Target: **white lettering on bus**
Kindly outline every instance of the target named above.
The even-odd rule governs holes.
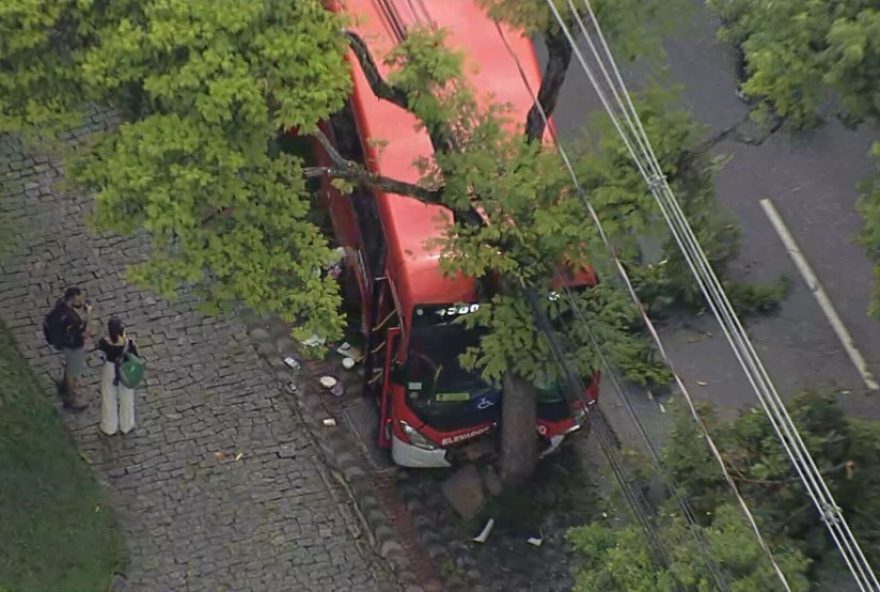
[[[476,312],[481,306],[477,303],[474,304],[457,306],[451,306],[445,309],[438,310],[436,314],[439,316],[451,316],[467,314]]]
[[[473,438],[488,432],[491,428],[491,426],[484,426],[484,427],[451,437],[443,438],[441,442],[441,446],[446,446],[462,442]]]

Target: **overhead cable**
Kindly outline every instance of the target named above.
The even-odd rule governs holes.
[[[880,585],[842,513],[804,443],[767,372],[754,349],[721,284],[706,257],[664,175],[615,62],[589,0],[583,1],[599,39],[604,57],[598,50],[590,32],[572,0],[566,0],[573,16],[584,36],[617,105],[618,111],[612,107],[593,70],[588,64],[563,18],[552,0],[547,0],[548,6],[586,74],[659,207],[663,216],[723,331],[783,446],[849,569],[862,591],[880,592]],[[626,131],[617,116],[625,120]]]
[[[543,120],[548,129],[558,154],[568,172],[578,196],[596,227],[600,239],[610,254],[615,267],[638,310],[644,324],[655,343],[662,358],[672,372],[676,385],[683,396],[694,419],[713,456],[719,465],[723,475],[748,521],[761,547],[767,556],[777,576],[787,592],[792,592],[787,579],[776,561],[768,544],[764,538],[752,513],[741,494],[727,467],[715,442],[698,412],[693,398],[677,372],[663,345],[657,332],[642,303],[616,250],[605,231],[604,227],[577,176],[570,158],[537,100],[537,94],[531,86],[520,64],[520,73],[525,85],[539,109]]]

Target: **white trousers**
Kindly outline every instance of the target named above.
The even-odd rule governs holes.
[[[114,363],[105,362],[102,373],[101,389],[102,399],[101,431],[108,435],[114,435],[118,430],[125,434],[133,429],[135,424],[134,413],[134,393],[132,389],[125,387],[122,383],[114,384],[116,373]]]

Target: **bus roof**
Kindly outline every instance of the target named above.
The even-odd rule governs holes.
[[[473,300],[475,296],[475,281],[466,277],[448,278],[440,270],[440,250],[428,248],[426,242],[443,236],[444,220],[451,221],[451,211],[442,206],[425,204],[414,198],[374,190],[388,248],[388,269],[403,307],[407,312],[416,304],[448,303]],[[415,163],[418,158],[432,158],[433,150],[428,134],[419,127],[419,120],[409,112],[388,101],[377,98],[355,56],[349,53],[354,83],[352,104],[361,137],[365,139],[364,152],[369,170],[384,176],[412,183],[418,183],[422,176]],[[381,0],[347,0],[345,11],[351,18],[351,27],[365,42],[383,77],[388,77],[389,69],[384,63],[385,57],[398,43],[386,15],[380,11]]]
[[[351,17],[352,27],[366,43],[383,78],[390,73],[383,60],[397,44],[394,17],[406,27],[428,23],[428,17],[440,28],[447,29],[449,46],[465,54],[464,74],[483,99],[509,105],[512,124],[521,127],[532,104],[532,99],[522,80],[516,61],[510,54],[489,16],[472,0],[422,0],[416,3],[406,0],[346,0],[344,10],[335,2],[330,2],[334,10],[343,10]],[[375,191],[388,247],[388,264],[402,305],[408,311],[416,304],[436,304],[475,300],[475,282],[471,277],[445,277],[440,268],[440,249],[427,247],[428,240],[442,238],[445,224],[451,221],[451,211],[440,205],[427,205],[414,198]],[[374,173],[416,184],[422,176],[414,162],[420,158],[432,158],[433,149],[427,132],[420,128],[416,117],[390,102],[376,97],[356,57],[350,52],[354,83],[352,102],[361,138],[368,138],[364,149],[367,165]],[[518,58],[535,93],[540,85],[540,69],[532,43],[519,32],[504,28],[510,46]],[[492,76],[480,76],[480,71],[489,69]]]

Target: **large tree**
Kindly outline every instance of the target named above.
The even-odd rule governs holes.
[[[711,524],[703,530],[702,550],[673,509],[666,508],[658,519],[657,533],[668,555],[668,562],[663,566],[647,544],[644,534],[635,526],[600,522],[570,530],[567,538],[582,559],[576,574],[575,592],[698,592],[717,589],[716,574],[723,573],[731,590],[780,591],[784,589],[748,523],[744,519],[739,508],[732,504],[716,507]],[[776,547],[775,558],[783,571],[793,592],[808,592],[811,588],[806,574],[809,562],[793,544]],[[705,559],[707,553],[715,564],[710,568]]]
[[[588,327],[598,334],[612,357],[641,381],[662,380],[650,347],[632,335],[638,318],[609,285],[579,296],[590,323],[572,323],[568,301],[550,302],[545,296],[557,264],[589,258],[601,265],[593,230],[579,210],[571,185],[553,154],[532,141],[540,134],[532,115],[517,134],[500,124],[507,115],[498,107],[483,109],[461,78],[461,57],[443,48],[443,32],[415,29],[388,58],[394,72],[387,81],[374,77],[376,95],[414,112],[429,130],[436,152],[420,186],[376,177],[358,163],[341,161],[329,171],[315,169],[305,158],[274,149],[280,130],[295,128],[324,142],[316,124],[342,107],[351,85],[344,54],[349,46],[368,69],[373,58],[363,40],[343,30],[345,23],[315,0],[251,3],[166,0],[73,3],[62,0],[13,0],[0,5],[0,126],[45,137],[83,121],[93,106],[109,107],[123,116],[120,124],[81,140],[68,154],[68,178],[95,193],[94,221],[102,231],[145,234],[151,246],[149,259],[130,270],[134,280],[169,297],[183,286],[193,289],[209,304],[223,309],[241,303],[257,311],[276,313],[293,325],[297,336],[340,337],[343,323],[337,284],[317,273],[333,255],[312,214],[313,195],[306,179],[320,173],[446,205],[457,215],[441,245],[446,269],[496,279],[491,305],[474,319],[491,330],[479,349],[465,360],[492,378],[506,380],[510,402],[504,426],[508,477],[515,482],[529,474],[535,457],[533,385],[563,380],[545,335],[536,329],[534,318],[558,319],[573,369],[584,375],[597,364]],[[620,146],[609,135],[604,146],[578,164],[588,175],[600,215],[617,222],[616,236],[624,243],[660,220]],[[658,157],[674,183],[698,179],[685,185],[696,212],[714,209],[707,200],[708,162],[694,151],[693,125],[651,95],[645,98],[647,128],[660,147]],[[551,112],[570,58],[553,57],[565,49],[539,0],[517,3],[493,2],[498,17],[546,34],[551,46],[550,74],[540,96]],[[614,39],[628,48],[643,38],[633,27],[632,3],[595,2]],[[674,266],[654,267],[644,285],[671,286]],[[469,198],[476,198],[494,224],[485,226]],[[445,92],[454,81],[460,92]]]
[[[743,59],[742,91],[755,101],[756,114],[762,119],[772,116],[782,117],[797,128],[818,125],[826,115],[834,113],[845,125],[853,126],[865,122],[877,127],[880,120],[880,3],[875,0],[817,0],[809,2],[782,0],[755,2],[751,0],[710,0],[710,4],[718,10],[724,24],[720,37],[736,46]],[[858,208],[865,220],[862,241],[875,267],[875,274],[880,278],[880,141],[872,149],[879,172],[863,184]],[[880,282],[872,295],[871,314],[880,318]]]
[[[757,408],[747,410],[731,423],[718,421],[709,407],[703,414],[740,490],[764,525],[765,534],[775,539],[792,541],[817,566],[838,565],[837,552],[817,511],[801,483],[766,416]],[[799,429],[835,499],[845,514],[870,562],[880,561],[880,525],[878,521],[877,498],[873,494],[880,476],[880,424],[846,416],[834,395],[805,392],[794,397],[791,407],[793,418]],[[689,414],[680,409],[664,455],[672,477],[684,496],[690,498],[697,516],[702,517],[704,524],[711,524],[717,508],[730,501],[730,492]]]
[[[709,406],[700,410],[742,495],[746,499],[793,590],[818,590],[848,577],[833,541],[761,408],[748,408],[732,421],[720,421]],[[637,527],[630,525],[613,501],[609,506],[609,520],[573,530],[568,537],[584,560],[575,590],[714,590],[713,574],[691,533],[687,532],[675,499],[661,499],[654,521],[667,557],[655,557]],[[669,480],[676,485],[678,495],[690,503],[709,554],[734,590],[781,590],[770,564],[747,523],[702,436],[685,406],[677,407],[673,428],[661,454]],[[880,478],[880,424],[846,416],[834,395],[805,392],[796,395],[791,406],[794,419],[828,486],[847,517],[870,563],[880,559],[880,529],[875,492]],[[646,470],[645,479],[655,477]],[[676,587],[673,577],[683,586]]]

